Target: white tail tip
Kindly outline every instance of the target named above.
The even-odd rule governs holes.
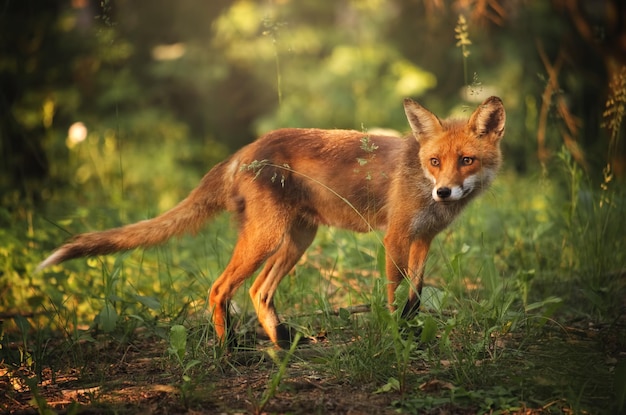
[[[45,268],[49,266],[57,264],[59,261],[59,257],[61,257],[63,253],[61,249],[56,251],[39,264],[35,270],[36,273],[41,271]]]

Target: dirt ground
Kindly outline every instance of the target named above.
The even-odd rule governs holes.
[[[119,342],[100,338],[68,349],[64,340],[52,340],[45,344],[48,365],[41,370],[41,382],[37,383],[33,372],[25,369],[6,369],[7,363],[0,364],[0,414],[22,415],[41,414],[284,414],[389,414],[398,413],[394,403],[402,398],[397,390],[375,393],[377,386],[372,383],[360,385],[331,375],[329,370],[317,371],[320,356],[338,346],[324,343],[298,348],[272,397],[263,404],[263,396],[269,389],[279,365],[271,359],[283,360],[286,352],[278,352],[270,347],[260,346],[250,351],[235,351],[217,361],[206,357],[188,372],[189,381],[185,384],[181,367],[169,353],[167,341],[152,334],[134,334],[132,341]],[[587,325],[567,327],[567,335],[569,345],[590,341],[596,345],[600,337],[608,357],[622,359],[625,353],[621,346],[626,325],[626,315],[622,315],[618,322],[601,330]],[[464,407],[439,405],[426,414],[468,414],[476,412]],[[420,390],[434,396],[447,385],[436,380],[419,386]],[[412,367],[413,375],[421,377],[430,371],[423,363],[422,367]],[[530,414],[542,413],[541,408],[524,410],[517,413]],[[19,344],[9,345],[13,352],[19,352]],[[51,351],[59,351],[59,358],[51,357]]]
[[[261,403],[263,393],[269,386],[277,367],[264,351],[240,353],[229,357],[229,363],[221,365],[222,371],[213,367],[206,371],[212,376],[192,376],[188,390],[184,390],[181,370],[165,351],[167,347],[164,341],[147,338],[121,350],[112,346],[108,349],[94,350],[85,368],[74,368],[68,363],[66,368],[57,370],[45,369],[35,394],[24,381],[31,373],[14,376],[0,372],[0,413],[22,415],[39,413],[34,398],[57,414],[79,414],[194,414],[283,413],[310,414],[314,413],[333,414],[394,414],[392,402],[399,397],[397,393],[374,394],[370,387],[361,388],[333,381],[311,370],[310,365],[299,365],[296,358],[289,367],[274,397],[264,407]],[[195,366],[194,373],[199,374],[203,367]]]

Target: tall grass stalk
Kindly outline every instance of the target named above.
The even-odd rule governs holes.
[[[464,15],[460,14],[458,18],[456,27],[455,28],[455,37],[457,40],[456,46],[461,48],[462,53],[463,71],[465,84],[469,86],[468,67],[467,61],[470,55],[469,47],[472,43],[469,37],[468,26],[467,21]]]
[[[271,376],[270,381],[267,387],[264,391],[259,401],[253,404],[253,411],[255,415],[259,415],[263,413],[270,400],[275,397],[279,386],[287,372],[287,370],[297,348],[302,336],[297,332],[291,344],[290,348],[281,360],[278,354],[275,350],[270,350],[270,355],[273,359],[273,360],[279,364],[277,371]]]

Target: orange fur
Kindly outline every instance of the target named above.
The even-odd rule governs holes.
[[[412,289],[403,312],[406,317],[417,311],[423,281],[424,265],[432,239],[454,219],[466,204],[492,182],[501,162],[499,144],[504,132],[505,112],[500,98],[491,97],[477,108],[468,121],[442,121],[414,101],[404,100],[405,111],[413,132],[413,138],[399,138],[346,130],[284,129],[273,131],[246,146],[208,172],[196,189],[176,207],[155,218],[115,229],[78,235],[62,246],[40,264],[40,268],[78,257],[107,254],[124,250],[161,244],[173,236],[195,231],[218,212],[226,210],[234,214],[239,224],[239,236],[229,264],[211,288],[209,300],[217,336],[224,342],[228,336],[228,303],[240,285],[263,265],[249,292],[260,322],[273,342],[282,348],[290,343],[290,333],[280,322],[273,304],[273,295],[282,278],[290,271],[311,243],[320,225],[335,226],[359,232],[381,229],[385,231],[386,265],[389,305],[393,304],[396,287],[405,278],[409,279]]]

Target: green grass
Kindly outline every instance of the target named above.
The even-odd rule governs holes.
[[[393,395],[392,409],[409,412],[464,411],[468,413],[511,413],[529,408],[542,413],[618,413],[625,410],[626,377],[623,373],[625,268],[625,195],[611,182],[606,190],[590,183],[566,156],[561,159],[563,170],[552,177],[524,178],[504,173],[490,192],[468,208],[461,218],[435,240],[427,266],[424,311],[411,321],[404,321],[385,309],[383,252],[377,235],[363,235],[323,228],[297,268],[285,278],[276,295],[276,306],[288,324],[319,341],[273,359],[263,393],[252,392],[250,412],[260,412],[276,398],[288,370],[305,368],[336,384],[363,385],[374,395]],[[161,354],[172,363],[162,369],[179,389],[181,400],[187,408],[202,394],[211,393],[206,384],[213,375],[237,370],[237,364],[263,361],[256,351],[255,326],[245,284],[235,298],[239,337],[249,339],[231,356],[215,345],[205,302],[208,289],[227,263],[236,235],[227,215],[220,217],[195,238],[186,237],[155,249],[71,262],[34,275],[35,265],[72,230],[101,229],[148,216],[152,209],[126,208],[123,221],[113,206],[105,207],[93,201],[72,212],[44,212],[26,208],[0,209],[0,263],[3,319],[0,358],[3,377],[34,375],[69,364],[88,377],[92,348],[111,343],[121,350],[134,343],[139,331],[164,340]],[[350,314],[349,306],[369,304],[372,312]],[[98,382],[106,385],[107,377],[101,374]],[[46,407],[39,396],[36,406]]]

